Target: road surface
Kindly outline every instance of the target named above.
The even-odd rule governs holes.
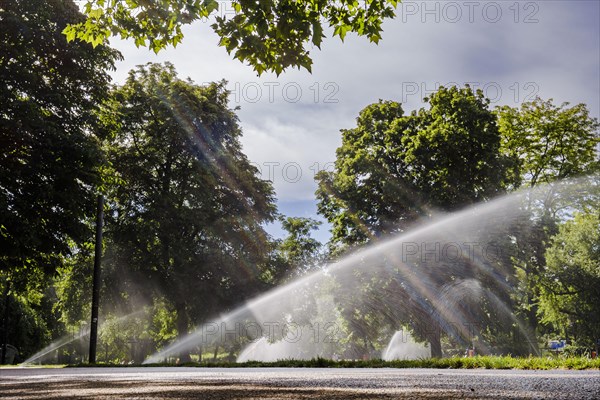
[[[277,368],[81,368],[47,369],[24,368],[0,369],[0,398],[19,399],[207,399],[334,399],[338,400],[355,399],[524,399],[600,399],[600,371],[561,371],[472,370],[412,369],[323,369],[299,368],[295,369]]]

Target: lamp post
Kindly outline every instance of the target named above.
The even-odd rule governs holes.
[[[6,363],[8,346],[7,347],[8,337],[8,333],[10,297],[9,298],[10,286],[10,280],[7,278],[5,285],[4,292],[2,298],[3,303],[2,312],[3,312],[2,319],[2,334],[0,338],[1,344],[1,348],[0,365]]]
[[[90,364],[96,364],[97,335],[99,302],[101,280],[100,277],[101,267],[102,245],[103,214],[104,202],[104,196],[99,194],[98,199],[96,221],[95,252],[93,278],[92,309],[91,317],[90,334],[89,359]]]

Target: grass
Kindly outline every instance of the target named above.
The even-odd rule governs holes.
[[[519,358],[507,356],[477,356],[472,358],[459,357],[443,358],[439,359],[401,360],[388,361],[380,360],[353,361],[347,360],[337,361],[320,358],[309,360],[281,360],[273,362],[267,362],[251,361],[242,363],[220,362],[195,362],[176,365],[163,363],[155,364],[145,364],[144,367],[161,367],[174,366],[197,367],[245,368],[252,367],[276,367],[299,368],[426,368],[449,369],[507,369],[530,370],[549,370],[556,369],[579,370],[600,370],[600,358],[590,359],[586,357],[537,357]],[[91,365],[87,364],[70,365],[69,367],[127,367],[135,365],[103,364]]]
[[[41,365],[33,364],[31,365],[25,366],[22,368],[38,368],[53,369],[64,368],[69,366],[65,364],[45,364]],[[13,365],[3,364],[5,365],[0,365],[0,369],[11,369],[16,368],[21,366],[19,365]]]

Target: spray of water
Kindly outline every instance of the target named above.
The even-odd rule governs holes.
[[[70,344],[89,336],[90,332],[89,326],[82,327],[77,334],[66,335],[56,340],[21,363],[20,366],[24,367],[29,365],[43,363],[54,357],[56,351]],[[124,322],[142,313],[144,311],[137,311],[110,321],[113,323],[119,323]],[[103,321],[100,321],[99,326],[99,333],[102,334],[105,325]]]
[[[81,339],[89,334],[89,328],[79,329],[79,333],[71,335],[66,335],[56,340],[20,364],[20,366],[25,366],[33,364],[41,363],[50,357],[53,356],[55,351]]]
[[[561,201],[567,213],[573,196],[599,189],[586,178],[581,181],[571,181],[500,197],[492,201],[428,220],[408,231],[375,243],[336,262],[257,297],[234,310],[199,326],[193,332],[148,358],[144,363],[155,363],[202,346],[217,345],[234,347],[246,343],[237,361],[256,359],[265,361],[283,358],[343,357],[357,358],[356,349],[348,349],[348,343],[365,343],[361,352],[374,354],[373,343],[381,340],[388,344],[383,357],[404,357],[397,352],[399,336],[398,330],[404,327],[416,334],[419,342],[439,343],[441,333],[461,347],[476,342],[481,352],[492,352],[495,348],[484,340],[486,329],[502,320],[507,330],[515,330],[528,343],[530,352],[536,352],[536,343],[528,329],[512,312],[508,304],[514,283],[510,252],[518,227],[531,216],[531,204]],[[419,356],[423,356],[427,347],[419,345]]]
[[[430,358],[431,356],[431,351],[428,345],[416,342],[410,333],[405,330],[400,330],[395,332],[386,348],[382,354],[382,359],[387,361],[396,360],[412,360]]]

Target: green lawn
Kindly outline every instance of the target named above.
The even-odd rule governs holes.
[[[511,369],[534,370],[567,369],[573,370],[600,369],[600,358],[592,359],[585,357],[538,357],[518,358],[506,356],[477,356],[472,358],[456,357],[438,359],[404,360],[387,361],[379,360],[355,361],[337,361],[319,358],[310,360],[282,360],[274,362],[265,362],[251,361],[243,363],[217,362],[188,363],[177,366],[200,367],[224,367],[228,368],[251,367],[279,367],[302,368],[428,368],[451,369]],[[146,366],[175,366],[172,364],[147,364]],[[95,366],[122,366],[124,365],[99,364]],[[79,367],[89,365],[72,365]]]

